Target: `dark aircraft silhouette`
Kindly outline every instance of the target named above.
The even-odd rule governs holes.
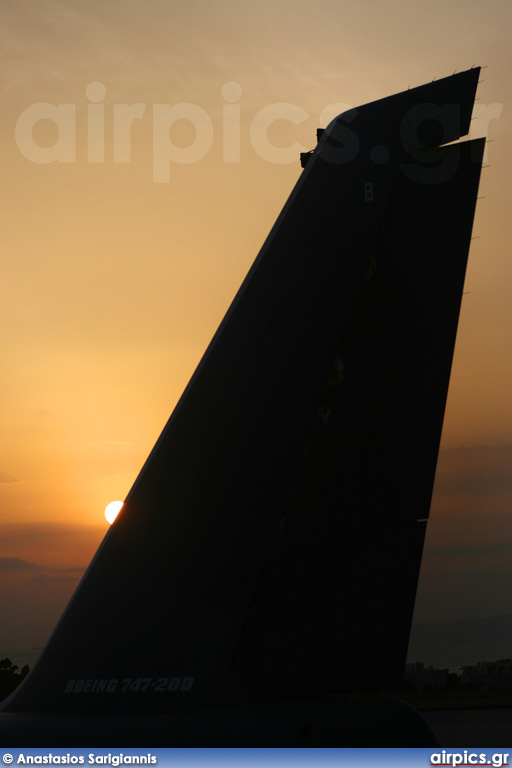
[[[428,746],[436,741],[417,714],[401,703],[378,698],[374,693],[401,684],[435,471],[485,139],[447,145],[468,133],[480,69],[473,69],[348,111],[335,119],[321,135],[296,186],[81,583],[32,673],[6,703],[0,721],[2,743],[26,745],[213,746]]]

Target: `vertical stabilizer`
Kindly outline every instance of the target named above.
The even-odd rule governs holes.
[[[241,288],[35,669],[7,704],[9,712],[134,712],[177,713],[264,702],[280,697],[312,697],[388,687],[401,680],[437,458],[477,192],[484,140],[445,145],[467,134],[479,72],[478,68],[345,112],[328,126]]]

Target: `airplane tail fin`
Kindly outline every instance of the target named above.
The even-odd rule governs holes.
[[[398,682],[403,669],[436,464],[478,186],[484,140],[445,145],[467,134],[479,71],[475,69],[354,109],[336,118],[326,130],[240,290],[34,670],[6,705],[10,712],[179,712],[286,697],[316,696],[386,688]]]

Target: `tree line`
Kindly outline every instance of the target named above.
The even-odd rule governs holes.
[[[9,658],[0,659],[0,701],[7,697],[21,682],[26,677],[30,670],[29,665],[24,665],[20,671],[17,665],[13,664]]]

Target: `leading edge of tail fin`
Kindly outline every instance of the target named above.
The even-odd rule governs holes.
[[[312,696],[386,687],[399,681],[405,656],[443,418],[479,178],[484,139],[441,147],[467,133],[479,72],[478,68],[354,109],[334,120],[324,134],[227,314],[34,670],[6,704],[10,712],[171,712],[266,701],[277,696]]]

